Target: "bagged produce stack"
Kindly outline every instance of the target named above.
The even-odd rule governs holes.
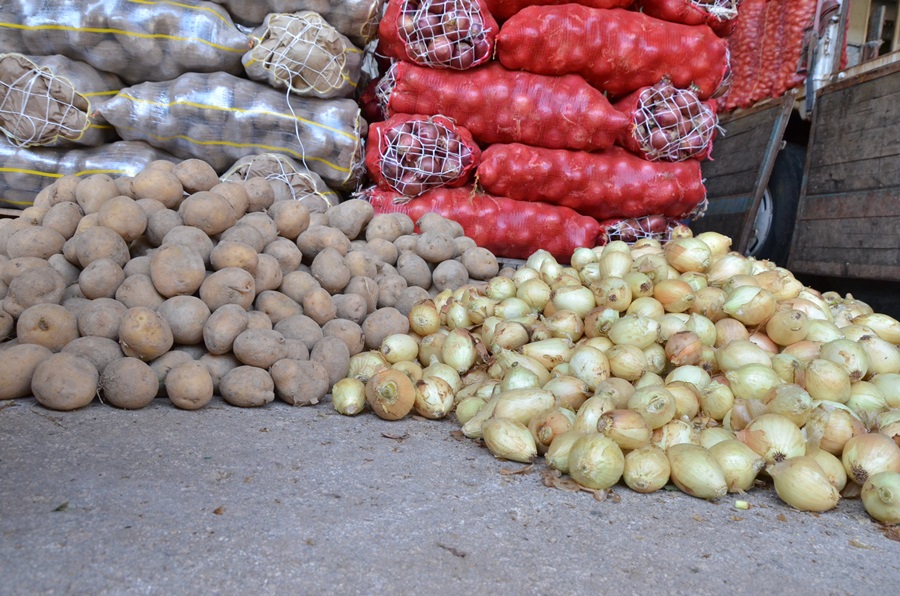
[[[733,2],[699,3],[683,0],[692,11],[667,21],[644,14],[658,7],[660,17],[672,14],[672,7],[649,2],[640,10],[626,10],[633,2],[597,0],[580,3],[440,0],[391,0],[379,28],[379,53],[394,60],[366,99],[365,110],[376,104],[381,117],[389,120],[415,115],[447,119],[470,134],[481,150],[473,183],[459,183],[462,178],[437,172],[419,172],[431,184],[402,187],[386,183],[382,163],[394,168],[392,160],[367,161],[369,175],[376,185],[362,193],[380,209],[413,213],[437,209],[444,216],[466,221],[467,233],[502,257],[525,258],[540,246],[554,245],[553,256],[567,261],[576,247],[641,236],[664,237],[679,221],[701,214],[706,201],[699,161],[708,157],[717,128],[714,96],[727,88],[729,50],[710,23],[729,23],[735,15]],[[369,152],[382,150],[383,138],[374,126],[369,134]],[[472,61],[457,58],[472,48]]]

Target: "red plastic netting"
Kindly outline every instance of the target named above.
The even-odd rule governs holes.
[[[666,217],[661,215],[651,215],[638,218],[616,219],[605,220],[600,222],[603,229],[600,244],[606,244],[613,241],[621,241],[632,244],[641,239],[648,238],[657,240],[664,243],[681,234],[686,234],[689,230],[679,219]]]
[[[498,25],[487,9],[484,0],[390,0],[386,11],[379,24],[378,37],[378,53],[397,60],[404,60],[434,68],[464,70],[491,60]]]
[[[393,190],[408,197],[413,197],[438,186],[460,186],[467,183],[480,158],[481,151],[469,132],[445,118],[416,115],[395,115],[386,121],[373,124],[369,127],[365,164],[369,175],[380,188]]]
[[[562,4],[575,3],[594,8],[606,9],[617,8],[629,8],[634,2],[634,0],[484,0],[491,14],[501,23],[506,20],[516,13],[529,6],[535,6],[558,5]]]
[[[509,198],[479,193],[470,186],[455,188],[437,188],[404,203],[405,198],[397,193],[375,187],[364,190],[360,196],[372,204],[376,213],[403,212],[416,221],[428,212],[434,212],[461,224],[466,235],[474,240],[478,246],[489,249],[495,256],[516,259],[526,259],[538,249],[545,249],[562,262],[567,262],[576,248],[596,246],[602,229],[596,219],[581,215],[569,208],[541,203],[517,201]]]
[[[606,10],[569,4],[561,6],[531,7],[523,9],[504,23],[497,37],[497,59],[510,70],[523,70],[545,75],[580,74],[592,85],[614,97],[621,97],[637,89],[668,78],[676,87],[693,89],[701,99],[707,99],[719,93],[728,71],[728,50],[725,40],[720,38],[707,26],[690,26],[656,19],[639,12],[618,9]]]
[[[736,18],[741,0],[636,0],[634,8],[642,11],[652,17],[678,23],[690,25],[709,25],[714,28]]]
[[[599,220],[616,217],[639,217],[657,213],[672,217],[686,217],[704,202],[706,194],[699,161],[693,160],[675,163],[647,161],[619,147],[596,153],[539,148],[520,144],[501,145],[495,144],[485,149],[476,172],[477,184],[490,193],[522,201],[539,202],[563,206]]]
[[[401,113],[446,116],[470,131],[477,142],[484,144],[519,142],[535,146],[584,150],[588,151],[609,148],[623,135],[628,126],[628,117],[614,108],[604,95],[577,75],[547,76],[507,69],[495,62],[465,71],[437,70],[400,62],[393,65],[378,84],[376,94],[387,115]]]

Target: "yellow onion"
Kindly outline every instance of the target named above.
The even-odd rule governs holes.
[[[584,333],[584,317],[571,310],[565,309],[559,309],[552,315],[545,318],[544,322],[551,332],[552,336],[569,340],[574,342],[580,339]]]
[[[665,386],[675,398],[676,409],[675,414],[675,419],[689,420],[695,417],[700,411],[699,398],[699,392],[694,384],[684,381],[668,381],[667,379]]]
[[[650,428],[655,430],[673,419],[676,409],[674,395],[662,385],[652,385],[639,388],[630,396],[626,407],[639,413],[645,420]]]
[[[736,434],[737,439],[745,443],[754,451],[763,457],[769,465],[790,458],[804,455],[806,450],[806,442],[801,430],[793,421],[779,414],[767,413],[756,418],[747,427]]]
[[[887,404],[890,408],[900,408],[900,374],[892,373],[878,373],[868,380],[879,389],[884,397]]]
[[[605,354],[614,344],[608,337],[602,336],[597,336],[599,337],[583,338],[577,343],[576,347],[588,346],[599,350]]]
[[[524,266],[525,267],[530,268],[536,271],[540,271],[544,261],[556,262],[556,260],[550,252],[544,249],[539,249],[530,254]]]
[[[821,359],[815,359],[807,362],[804,366],[803,382],[804,386],[814,400],[824,400],[841,403],[845,403],[849,400],[851,393],[851,383],[848,371],[844,366],[831,360]]]
[[[441,319],[440,314],[433,299],[427,299],[419,302],[411,307],[408,316],[410,326],[410,330],[423,337],[435,332],[441,327]]]
[[[643,349],[647,363],[647,371],[659,374],[663,373],[667,367],[668,363],[665,353],[664,347],[655,343]]]
[[[553,339],[553,334],[542,318],[541,320],[536,321],[534,325],[530,326],[529,331],[531,342]]]
[[[442,313],[449,302],[453,297],[453,290],[449,289],[443,290],[433,297],[434,303],[435,301],[435,306],[439,313]]]
[[[689,316],[684,329],[696,333],[702,344],[710,347],[714,346],[717,336],[717,331],[713,322],[708,317],[694,313]]]
[[[494,314],[502,319],[510,320],[525,316],[532,312],[532,308],[527,302],[516,296],[505,299],[497,303],[494,308]]]
[[[698,335],[692,331],[680,331],[672,335],[665,344],[665,352],[668,359],[673,366],[695,365],[700,361],[700,357],[703,346]]]
[[[771,388],[785,383],[771,367],[756,363],[750,363],[733,370],[725,372],[725,376],[728,381],[729,386],[735,398],[751,400],[761,400]]]
[[[772,368],[781,379],[786,382],[793,382],[803,385],[803,381],[800,380],[804,374],[805,364],[795,356],[783,352],[772,357]]]
[[[347,377],[355,378],[365,383],[376,373],[390,368],[390,364],[378,350],[371,350],[357,353],[350,357]]]
[[[582,247],[578,247],[573,252],[570,262],[571,266],[580,271],[587,263],[597,263],[599,259],[599,255],[590,248]]]
[[[486,400],[484,398],[473,395],[464,398],[457,403],[455,410],[457,419],[460,424],[464,424],[471,420],[482,407],[486,404]]]
[[[623,278],[615,277],[606,277],[590,285],[589,289],[597,306],[604,306],[615,310],[621,313],[627,310],[632,301],[632,294],[630,286]]]
[[[897,422],[900,422],[900,409],[893,408],[880,413],[874,417],[874,428],[880,431],[884,428],[889,426]]]
[[[785,383],[772,387],[763,398],[768,412],[779,414],[788,418],[799,427],[805,425],[815,405],[809,394],[799,385]]]
[[[766,405],[763,401],[754,399],[735,399],[732,409],[726,414],[722,421],[723,426],[733,431],[738,431],[744,429],[747,425],[758,417],[768,412]]]
[[[887,402],[881,392],[875,384],[865,381],[859,381],[851,385],[851,395],[845,404],[869,427],[876,416],[882,412],[888,409]]]
[[[544,454],[554,439],[563,433],[573,429],[575,415],[573,411],[563,407],[555,406],[534,414],[528,422],[527,426],[535,441],[539,454]]]
[[[444,342],[449,332],[445,327],[438,331],[422,338],[419,343],[419,348],[418,357],[419,361],[422,365],[427,367],[434,361],[441,361],[441,350]]]
[[[867,375],[871,376],[888,373],[896,374],[900,373],[900,348],[889,342],[875,335],[865,335],[859,339],[857,343],[862,347],[867,355],[869,365]]]
[[[848,480],[845,470],[841,461],[837,456],[822,449],[818,449],[814,447],[809,447],[807,451],[807,456],[813,457],[820,465],[831,483],[838,491],[842,491],[846,485]]]
[[[624,450],[638,449],[650,443],[652,432],[643,417],[635,411],[627,409],[615,409],[603,413],[598,420],[597,427],[598,432],[612,439]]]
[[[483,440],[489,451],[497,458],[526,463],[530,462],[537,456],[537,448],[531,433],[525,425],[517,421],[504,418],[491,418],[483,424]]]
[[[871,475],[863,486],[860,497],[866,511],[872,518],[887,524],[900,524],[900,473],[894,472],[882,472]]]
[[[475,296],[466,305],[469,320],[475,325],[480,325],[488,318],[494,315],[494,311],[497,301],[485,296]]]
[[[624,468],[624,455],[620,447],[612,439],[597,433],[582,436],[575,441],[571,447],[568,462],[569,474],[577,483],[588,488],[596,490],[606,489],[614,485],[621,479]]]
[[[900,446],[900,421],[897,421],[878,427],[878,432],[887,436]]]
[[[429,419],[437,419],[444,418],[453,410],[454,402],[454,393],[449,383],[439,376],[426,376],[415,383],[415,393],[414,410],[420,415]]]
[[[401,371],[405,374],[414,382],[415,382],[421,379],[423,375],[423,369],[417,361],[403,361],[401,360],[391,365],[391,368]]]
[[[863,486],[869,477],[880,472],[900,472],[900,447],[890,438],[880,433],[875,432],[853,436],[846,442],[841,457],[848,478]]]
[[[709,247],[711,255],[716,256],[722,256],[730,251],[732,240],[729,236],[713,231],[705,231],[695,236],[696,239],[702,241]]]
[[[716,380],[712,380],[707,386],[700,390],[699,397],[700,410],[705,413],[714,420],[721,421],[734,406],[734,395],[730,387],[725,383],[721,383]]]
[[[760,348],[748,340],[733,340],[729,343],[721,347],[716,354],[719,369],[726,372],[738,369],[746,364],[755,363],[770,367],[772,366],[772,355],[768,352]]]
[[[628,400],[635,391],[635,387],[631,383],[624,379],[615,377],[612,377],[600,382],[594,391],[594,396],[606,396],[612,398],[618,410],[627,407]]]
[[[704,428],[700,431],[698,439],[701,446],[707,449],[711,449],[716,444],[720,442],[736,438],[735,433],[721,426],[712,426]]]
[[[631,383],[637,391],[637,389],[655,386],[665,386],[665,380],[658,374],[648,371],[639,379]]]
[[[783,348],[781,353],[793,356],[802,362],[807,362],[821,357],[821,349],[822,343],[808,340],[804,340],[790,345]]]
[[[699,431],[690,423],[684,420],[674,418],[663,426],[653,430],[650,442],[664,450],[675,444],[688,443],[699,445]]]
[[[514,280],[510,278],[498,276],[488,280],[485,289],[485,296],[499,302],[515,296],[517,288]]]
[[[572,375],[561,375],[553,378],[542,386],[543,389],[552,392],[558,405],[572,410],[577,411],[581,406],[591,395],[591,390],[584,381]]]
[[[662,244],[658,239],[651,237],[638,238],[639,239],[631,245],[631,250],[632,254],[636,253],[641,254],[663,254]]]
[[[555,469],[565,474],[568,474],[568,465],[570,450],[575,441],[585,435],[586,433],[575,430],[571,430],[555,436],[544,455],[548,467]]]
[[[414,384],[406,375],[399,371],[392,369],[378,371],[372,375],[365,384],[365,390],[367,402],[372,410],[380,417],[387,420],[397,420],[407,415],[412,409],[415,401],[416,391]]]
[[[632,303],[639,298],[652,298],[653,294],[653,282],[646,274],[636,271],[630,271],[621,277],[627,282],[632,293]]]
[[[499,323],[495,326],[490,347],[492,354],[504,349],[509,350],[514,350],[526,344],[530,341],[530,335],[527,328],[521,323],[516,321],[506,320]]]
[[[869,361],[867,353],[859,343],[846,339],[838,339],[822,344],[820,350],[820,357],[835,362],[844,366],[848,371],[852,383],[861,380],[866,376],[869,366]]]
[[[740,492],[745,492],[751,489],[757,476],[765,467],[765,460],[758,454],[743,443],[735,439],[727,439],[718,442],[708,449],[710,453],[722,469],[729,492],[735,493]]]
[[[677,278],[687,283],[695,292],[701,289],[708,287],[708,282],[704,273],[688,271],[683,273]]]
[[[803,288],[803,284],[794,277],[793,273],[786,269],[779,267],[770,270],[756,273],[755,276],[760,286],[768,291],[774,296],[777,301],[781,301],[798,297]]]
[[[651,296],[635,298],[626,310],[624,314],[639,315],[659,321],[666,313],[662,304],[657,300]]]
[[[799,341],[806,339],[809,328],[809,319],[802,311],[791,309],[776,311],[765,324],[765,332],[772,341],[781,346],[786,346]]]
[[[423,377],[432,376],[437,376],[442,378],[450,385],[451,389],[454,393],[458,392],[462,387],[462,380],[456,369],[451,366],[444,363],[434,361],[423,370]]]
[[[756,326],[764,323],[776,312],[777,303],[771,293],[758,287],[750,286],[740,286],[730,292],[723,307],[724,312],[748,326]]]
[[[419,355],[419,343],[411,336],[404,333],[394,333],[384,338],[381,343],[381,354],[391,365],[404,360],[408,361],[415,360]]]
[[[714,323],[722,319],[727,316],[723,309],[727,296],[723,289],[713,286],[708,286],[699,289],[695,289],[694,300],[688,312],[702,315],[709,319]]]
[[[632,381],[641,377],[648,369],[647,359],[644,351],[635,346],[625,344],[613,346],[605,354],[608,360],[611,374],[615,377]]]
[[[515,351],[530,357],[541,363],[548,371],[552,369],[560,363],[569,361],[572,355],[574,344],[569,340],[558,338],[553,338],[537,341],[533,341],[522,346]]]
[[[598,395],[588,398],[577,412],[573,426],[573,430],[585,433],[596,433],[599,419],[606,412],[617,409],[617,404],[615,398],[609,395]]]
[[[655,284],[668,278],[668,272],[669,266],[665,258],[662,254],[654,253],[648,253],[635,256],[634,265],[634,269],[639,272],[644,274]],[[635,255],[634,249],[631,255]]]
[[[555,406],[555,399],[552,393],[543,389],[531,387],[505,391],[501,392],[494,408],[493,416],[496,417],[513,419],[527,425],[531,418],[538,413]]]
[[[711,381],[711,376],[707,371],[699,366],[693,365],[680,365],[670,371],[665,378],[666,385],[676,381],[683,381],[691,384],[698,390],[704,389]]]
[[[589,288],[579,284],[576,286],[565,286],[557,288],[551,292],[551,301],[556,310],[567,310],[575,312],[579,316],[583,318],[594,308],[597,306],[593,293]]]
[[[634,345],[642,349],[657,341],[659,333],[659,323],[653,319],[640,315],[627,314],[612,323],[607,333],[610,340],[617,344],[625,344]]]
[[[633,450],[625,454],[623,474],[623,480],[628,487],[639,493],[651,493],[664,487],[669,481],[671,468],[665,452],[661,449],[653,445],[646,446]]]
[[[591,390],[596,390],[598,384],[610,376],[610,369],[609,362],[605,354],[600,350],[589,345],[582,344],[576,347],[573,351],[569,360],[570,373],[585,382]]]
[[[804,312],[811,321],[818,320],[833,322],[833,318],[830,313],[827,307],[823,308],[817,303],[811,300],[800,297],[784,300],[780,303],[782,307],[795,309]]]
[[[525,281],[518,286],[516,297],[526,303],[529,307],[535,311],[539,311],[543,309],[550,299],[552,291],[549,284],[538,278],[534,278]]]
[[[666,342],[670,337],[676,333],[686,330],[686,324],[689,316],[683,313],[666,313],[665,315],[653,317],[659,324],[659,341]]]
[[[814,458],[805,455],[787,459],[769,467],[768,472],[773,479],[776,492],[783,501],[790,506],[803,511],[823,512],[835,508],[840,500],[840,493],[831,482],[820,465]]]
[[[682,313],[687,311],[691,306],[695,299],[694,289],[686,282],[680,279],[663,279],[655,282],[653,296],[663,307],[666,312],[673,313]]]
[[[723,471],[715,459],[708,450],[698,445],[687,443],[672,445],[666,452],[671,468],[671,480],[678,488],[687,494],[700,498],[707,499],[719,498],[727,494],[728,487]]]
[[[346,377],[334,384],[331,390],[332,402],[336,411],[344,415],[352,416],[362,412],[366,405],[365,386],[363,382],[356,378],[352,377]]]
[[[633,259],[630,253],[619,251],[615,251],[601,256],[599,260],[599,272],[603,278],[614,277],[623,278],[631,269],[633,263]]]
[[[554,259],[546,259],[542,261],[539,270],[541,279],[547,284],[551,284],[558,280],[563,276],[564,266],[559,263]]]
[[[807,329],[806,340],[822,343],[845,337],[843,331],[830,321],[811,319],[807,318],[809,324]]]
[[[888,315],[879,313],[860,314],[852,319],[852,323],[865,326],[871,329],[882,339],[895,345],[900,344],[900,321]]]
[[[699,238],[680,238],[667,242],[664,247],[664,253],[670,265],[680,272],[692,271],[697,272],[703,272],[708,268],[712,254],[711,247]]]
[[[736,253],[729,253],[713,259],[706,271],[707,277],[710,285],[719,287],[737,275],[749,275],[752,270],[752,264],[748,258]]]
[[[499,383],[499,391],[507,391],[515,389],[530,388],[541,388],[540,380],[536,374],[527,368],[515,366],[505,372]]]
[[[772,341],[764,332],[757,331],[750,334],[747,340],[773,355],[777,355],[779,352],[779,346]]]
[[[470,317],[467,305],[460,300],[452,298],[447,304],[443,311],[445,322],[445,326],[450,330],[461,328],[467,328],[472,326],[473,322]]]
[[[624,252],[630,254],[632,249],[631,245],[621,240],[615,240],[609,242],[602,246],[593,248],[598,253],[601,258],[612,252]]]
[[[481,439],[483,436],[483,426],[486,421],[492,417],[495,408],[501,394],[498,390],[486,402],[471,418],[462,425],[461,430],[466,437],[474,439]]]
[[[616,310],[603,306],[594,309],[584,318],[584,335],[589,338],[605,336],[608,331],[615,321],[619,319],[620,315]]]
[[[724,318],[715,322],[716,332],[716,339],[713,347],[721,348],[736,340],[748,340],[750,335],[749,331],[743,323],[735,319],[728,318]]]
[[[805,427],[808,441],[810,445],[835,455],[841,455],[848,440],[854,436],[866,433],[866,427],[854,413],[848,408],[839,404],[822,401],[818,403],[811,413]]]

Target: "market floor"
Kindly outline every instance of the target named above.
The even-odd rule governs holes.
[[[163,399],[140,411],[120,411],[97,402],[77,412],[50,412],[29,398],[0,403],[0,594],[402,594],[482,592],[488,594],[889,594],[900,585],[900,545],[866,515],[859,500],[843,501],[836,510],[819,515],[789,509],[768,487],[709,503],[670,490],[642,496],[620,485],[602,502],[586,491],[574,492],[544,486],[542,463],[529,467],[494,459],[484,448],[458,435],[456,422],[411,418],[389,423],[368,413],[352,418],[336,414],[329,403],[301,409],[274,402],[261,409],[239,409],[217,399],[198,412],[180,411]],[[734,509],[737,498],[751,502],[748,511]]]

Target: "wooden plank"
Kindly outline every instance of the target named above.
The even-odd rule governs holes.
[[[707,214],[702,218],[692,221],[690,227],[694,234],[698,234],[707,231],[714,231],[728,236],[733,239],[739,235],[743,224],[743,214],[711,215]]]
[[[886,249],[886,254],[890,255],[890,249],[895,249],[900,243],[900,217],[885,217],[883,218],[858,218],[839,220],[806,220],[803,226],[796,231],[802,241],[803,251],[825,257],[829,254],[832,258],[846,259],[836,251],[846,250],[852,253],[856,249]],[[892,264],[896,259],[892,257],[891,261],[880,264]],[[873,250],[873,256],[880,254],[877,250]],[[797,255],[802,258],[802,252]]]
[[[873,68],[869,65],[864,64],[839,74],[836,81],[825,86],[818,90],[817,97],[856,87],[861,83],[883,77],[894,72],[900,71],[900,58],[894,58],[885,61],[883,65]]]
[[[715,197],[728,196],[743,193],[752,193],[753,187],[758,175],[758,168],[751,170],[747,170],[742,172],[706,178],[705,185],[709,197]]]
[[[896,201],[899,190],[895,189],[877,189],[869,191],[856,193],[839,193],[811,196],[807,196],[800,206],[798,214],[798,223],[810,220],[863,218],[879,218],[900,216],[900,201]]]
[[[822,261],[817,259],[807,261],[791,257],[788,262],[788,269],[795,272],[829,277],[863,279],[900,280],[900,266],[872,266],[858,263],[851,265],[847,263]]]
[[[841,192],[852,192],[865,191],[878,188],[884,188],[900,186],[900,150],[893,155],[881,158],[872,158],[855,162],[829,165],[819,168],[810,168],[808,172],[808,194],[813,195]]]

